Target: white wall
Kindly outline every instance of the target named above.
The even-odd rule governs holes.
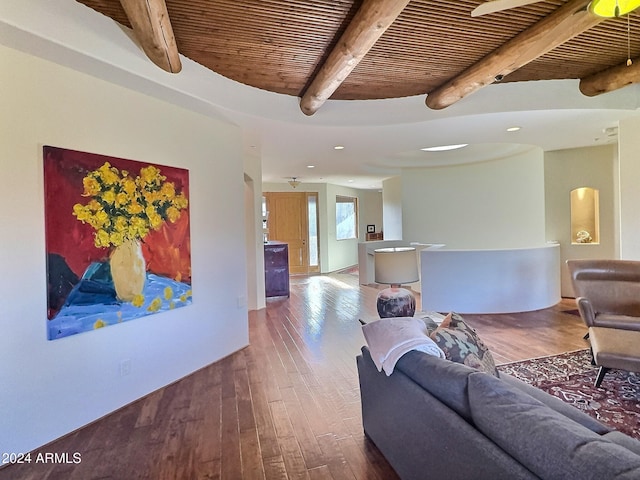
[[[624,119],[619,125],[619,163],[618,167],[619,197],[619,208],[620,242],[619,246],[620,258],[627,260],[640,260],[640,223],[638,215],[638,211],[640,204],[640,162],[637,157],[640,150],[640,117]]]
[[[245,153],[244,160],[245,184],[245,219],[246,241],[247,273],[247,304],[250,311],[266,307],[265,288],[264,257],[262,216],[262,178],[261,160],[257,155]]]
[[[616,258],[616,236],[614,196],[614,166],[617,155],[616,145],[605,145],[598,147],[562,150],[545,153],[545,186],[546,210],[546,237],[548,241],[556,241],[560,244],[561,258],[561,296],[570,297],[574,295],[569,273],[565,263],[567,259],[588,258]],[[571,244],[571,215],[570,192],[578,187],[590,187],[599,190],[600,244]]]
[[[404,240],[428,243],[444,243],[450,248],[513,248],[539,246],[545,243],[544,163],[542,149],[533,148],[523,154],[503,159],[467,165],[444,167],[404,169],[402,175],[402,227]]]
[[[28,55],[0,46],[0,157],[2,242],[0,248],[0,331],[0,386],[0,452],[26,452],[80,427],[144,395],[237,350],[248,343],[247,308],[238,306],[238,298],[246,294],[244,219],[237,211],[243,207],[243,164],[240,135],[237,128]],[[54,341],[47,341],[45,249],[42,148],[44,144],[189,169],[192,261],[193,305]],[[119,366],[122,359],[131,359],[131,374],[120,377]]]
[[[383,230],[383,209],[382,192],[378,190],[357,190],[357,194],[359,199],[359,234],[361,241],[366,239],[366,229],[367,225],[375,225],[375,231],[379,232]]]
[[[402,178],[399,176],[387,179],[383,183],[383,231],[385,240],[403,240],[402,222],[403,220],[402,195]]]

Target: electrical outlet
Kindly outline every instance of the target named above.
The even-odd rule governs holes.
[[[120,363],[120,376],[126,376],[130,374],[132,366],[131,365],[131,360],[129,359],[122,359]]]
[[[246,301],[246,297],[243,295],[241,295],[237,297],[237,306],[238,308],[242,308],[246,306],[247,302]]]

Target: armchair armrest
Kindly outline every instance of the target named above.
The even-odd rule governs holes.
[[[587,298],[582,297],[578,297],[576,300],[579,312],[583,320],[588,327],[595,326],[595,312],[591,303]]]

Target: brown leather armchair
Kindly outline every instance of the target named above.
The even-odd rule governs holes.
[[[599,387],[606,373],[612,368],[640,372],[640,262],[623,260],[567,260],[576,297],[576,302],[581,316],[588,328],[588,336],[590,340],[594,364],[600,367],[594,386]]]
[[[566,260],[570,272],[578,309],[582,318],[588,327],[601,327],[640,331],[640,261],[589,259]]]

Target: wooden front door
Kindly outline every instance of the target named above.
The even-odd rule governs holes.
[[[267,210],[269,214],[268,219],[269,240],[275,240],[287,243],[289,252],[289,269],[291,274],[305,274],[309,272],[308,251],[307,244],[308,228],[307,198],[305,192],[265,192]]]

